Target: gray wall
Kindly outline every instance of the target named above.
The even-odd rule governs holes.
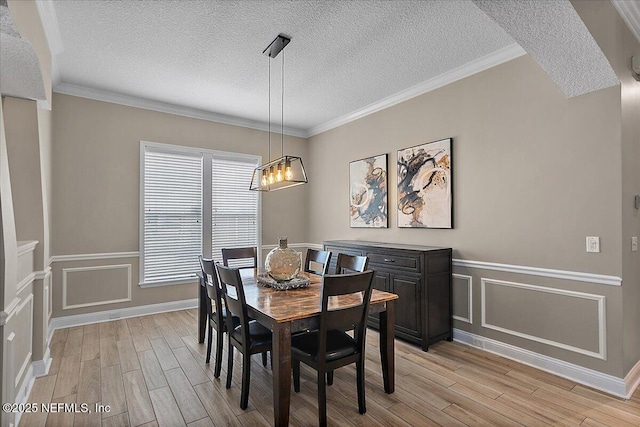
[[[640,236],[640,210],[634,209],[634,196],[640,193],[640,84],[631,76],[630,59],[633,55],[640,57],[640,44],[630,32],[617,12],[609,2],[596,2],[589,4],[573,0],[573,5],[603,51],[619,77],[621,84],[621,152],[622,196],[621,200],[622,232],[621,250],[622,256],[624,335],[624,372],[628,372],[640,359],[640,334],[637,329],[640,324],[640,251],[631,253],[631,236]]]
[[[525,56],[340,127],[310,138],[310,188],[313,195],[310,202],[310,242],[321,242],[326,239],[351,238],[452,246],[457,258],[617,275],[621,275],[620,184],[620,95],[617,87],[570,99],[566,98],[530,56]],[[453,136],[454,230],[400,229],[396,227],[397,149]],[[389,153],[389,192],[390,230],[350,229],[348,219],[348,161],[383,153]],[[585,252],[585,236],[601,236],[602,253],[594,254]]]
[[[423,244],[452,247],[456,260],[526,267],[522,273],[456,266],[454,285],[455,327],[529,350],[620,377],[624,376],[622,354],[622,288],[573,279],[565,280],[532,274],[530,267],[622,277],[622,179],[621,112],[620,87],[613,87],[568,100],[538,65],[527,55],[311,138],[309,142],[310,175],[309,242],[318,243],[328,239],[352,239]],[[396,226],[397,149],[446,138],[453,137],[454,230],[401,229]],[[389,229],[350,229],[348,219],[348,161],[389,152]],[[600,236],[601,253],[585,253],[585,236]]]
[[[54,93],[53,137],[56,145],[52,155],[53,181],[53,241],[54,317],[171,301],[197,298],[196,284],[141,289],[138,285],[138,255],[115,259],[104,258],[91,261],[81,260],[83,255],[90,254],[137,252],[139,243],[139,206],[140,140],[258,155],[266,162],[268,149],[266,132]],[[262,198],[262,244],[275,245],[279,235],[287,235],[290,242],[304,242],[306,237],[307,188],[303,186],[284,191],[264,194]],[[95,293],[95,305],[63,310],[63,305],[78,305],[73,301],[62,301],[63,269],[67,269],[68,286],[76,292],[83,292],[82,287],[75,282],[84,270],[72,270],[78,268],[107,267],[121,264],[119,283],[110,283],[114,273],[110,268],[93,269],[92,284],[85,287],[84,293],[93,294],[92,287],[105,287],[113,290],[112,294]],[[286,136],[285,151],[290,154],[300,155],[307,161],[307,146],[304,139]],[[110,302],[122,299],[124,282],[129,275],[131,280],[132,300],[127,302]],[[74,261],[55,260],[60,255],[76,256]]]

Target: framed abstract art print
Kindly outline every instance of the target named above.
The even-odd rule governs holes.
[[[453,228],[452,211],[453,206],[452,189],[452,160],[451,156],[452,144],[452,138],[438,141],[398,150],[397,159],[398,191],[397,190],[398,227],[411,228],[441,228],[448,229]]]
[[[349,167],[350,202],[349,208],[350,226],[354,228],[388,228],[387,181],[387,154],[380,155],[350,162]]]

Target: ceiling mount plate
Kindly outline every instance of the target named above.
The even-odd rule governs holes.
[[[271,58],[275,58],[288,44],[291,40],[291,38],[283,34],[279,34],[268,46],[263,52],[263,53]]]

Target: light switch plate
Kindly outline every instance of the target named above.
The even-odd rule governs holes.
[[[636,252],[638,249],[638,238],[639,237],[635,236],[631,238],[631,250],[632,252]]]
[[[586,251],[592,253],[599,253],[600,251],[600,242],[599,237],[595,236],[587,236],[586,239]]]

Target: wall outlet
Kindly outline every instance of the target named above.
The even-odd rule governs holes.
[[[636,252],[638,249],[638,238],[639,237],[635,236],[631,238],[631,250],[632,252]]]
[[[599,237],[595,236],[587,236],[586,239],[586,252],[597,253],[601,252],[600,251],[600,242]]]

